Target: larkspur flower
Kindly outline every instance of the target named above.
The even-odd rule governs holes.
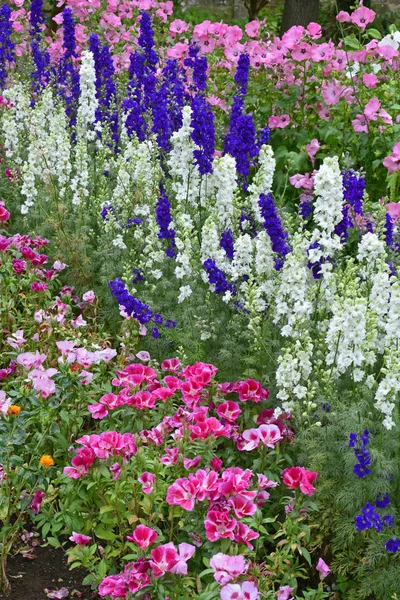
[[[5,87],[7,76],[7,63],[11,63],[14,59],[15,55],[15,45],[12,39],[12,27],[11,16],[12,12],[8,4],[3,4],[0,9],[0,89]]]

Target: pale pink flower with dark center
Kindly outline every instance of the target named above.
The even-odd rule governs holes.
[[[366,26],[374,21],[376,14],[373,10],[363,6],[361,6],[352,13],[350,17],[351,22],[358,26],[363,30],[367,27]]]

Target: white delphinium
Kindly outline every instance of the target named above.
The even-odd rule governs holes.
[[[248,190],[250,194],[249,198],[251,207],[258,221],[262,224],[263,220],[258,203],[260,194],[269,194],[272,189],[273,180],[276,164],[272,149],[270,145],[262,145],[258,158],[258,169]]]
[[[72,204],[77,207],[89,196],[89,158],[87,144],[85,139],[79,138],[76,143],[75,149],[74,164],[73,163],[75,175],[72,178],[70,186],[73,193],[72,200]]]
[[[235,241],[234,246],[234,257],[232,262],[229,266],[229,272],[233,281],[237,281],[244,276],[249,276],[251,275],[253,260],[253,240],[249,234],[245,233],[246,234],[239,235]]]
[[[386,330],[385,345],[387,349],[393,346],[400,348],[400,282],[395,279],[390,289],[390,300],[388,308],[388,312],[385,329]]]
[[[400,391],[400,353],[398,349],[390,348],[387,353],[382,371],[385,375],[379,384],[375,396],[375,408],[385,415],[383,422],[384,427],[388,430],[392,429],[395,425],[392,414],[398,400],[398,395]]]
[[[175,275],[178,280],[182,280],[191,278],[192,272],[192,248],[193,222],[190,216],[186,213],[176,214],[175,220],[176,226],[176,231],[175,242],[177,250],[176,260]],[[182,302],[191,295],[192,291],[189,284],[185,284],[180,287],[180,294],[178,298],[178,303]]]
[[[214,217],[213,213],[206,220],[202,228],[201,243],[201,262],[203,263],[209,258],[213,259],[222,270],[229,264],[225,251],[220,247],[220,237]]]
[[[194,163],[193,152],[197,147],[191,138],[191,134],[193,130],[191,126],[191,108],[187,106],[182,110],[183,123],[181,128],[176,132],[174,132],[171,138],[171,150],[169,154],[168,163],[169,171],[172,178],[172,189],[178,204],[189,202],[191,204],[196,205],[199,195],[199,190],[201,178],[199,172]]]
[[[146,282],[151,278],[157,280],[161,278],[162,274],[160,267],[164,264],[167,257],[163,248],[162,240],[158,236],[159,229],[155,219],[149,219],[140,226],[136,228],[141,232],[142,242],[140,245],[135,245],[138,251],[135,257],[135,266],[145,273],[145,278]]]
[[[385,348],[385,332],[387,325],[387,317],[391,292],[390,273],[388,266],[382,261],[381,267],[369,278],[369,285],[372,281],[371,291],[370,289],[368,308],[375,314],[377,329],[376,348],[379,353],[383,353]]]
[[[60,198],[64,196],[66,191],[66,187],[70,177],[72,168],[71,161],[71,140],[68,130],[68,126],[64,107],[60,104],[55,110],[53,117],[48,141],[50,152],[49,152],[54,174],[58,181],[59,185],[59,190]]]
[[[334,231],[336,225],[342,220],[343,188],[342,178],[337,157],[327,157],[318,171],[315,176],[314,181],[315,202],[314,203],[314,220],[317,226],[312,235],[311,243],[317,242],[317,247],[309,250],[309,259],[311,263],[315,263],[323,258],[332,257],[336,251],[341,248],[341,243],[340,238]],[[324,276],[328,276],[332,268],[332,264],[328,262],[321,265],[321,270]]]
[[[112,241],[112,244],[116,247],[122,250],[128,249],[127,248],[127,247],[123,239],[123,238],[122,234],[117,234]]]
[[[150,140],[138,144],[135,155],[133,159],[132,180],[139,186],[142,193],[147,201],[155,192],[160,179],[161,171],[159,162],[155,157],[155,148],[154,143]],[[143,204],[148,204],[148,202],[143,202]]]
[[[96,75],[94,58],[91,51],[85,50],[82,54],[81,64],[79,73],[80,81],[80,90],[79,103],[77,115],[77,137],[84,137],[88,140],[94,140],[96,137],[96,133],[93,129],[96,119],[96,111],[98,107],[98,101],[96,93]]]
[[[373,365],[376,359],[375,350],[376,327],[374,315],[368,309],[367,298],[358,295],[358,289],[355,281],[351,282],[347,281],[339,291],[332,305],[332,316],[330,320],[325,340],[328,348],[328,353],[326,357],[326,364],[332,367],[332,373],[335,378],[344,373],[351,367],[354,381],[360,381],[364,378],[366,365]]]
[[[293,251],[287,255],[284,265],[281,271],[281,279],[279,287],[277,291],[275,302],[275,307],[274,324],[281,324],[281,334],[285,337],[295,335],[296,330],[311,317],[313,312],[312,297],[312,286],[315,284],[310,271],[307,266],[307,258],[306,249],[309,243],[309,241],[299,233],[294,235],[291,241],[293,249]]]
[[[261,311],[265,309],[268,301],[270,302],[274,292],[275,286],[275,279],[276,271],[274,267],[275,264],[271,241],[265,230],[261,230],[258,234],[254,241],[255,247],[254,267],[257,278],[258,288],[257,292],[258,304],[258,310]]]
[[[369,277],[381,266],[386,257],[386,251],[384,242],[380,240],[375,233],[368,232],[362,236],[362,237],[358,247],[357,259],[360,264],[360,272],[363,277]]]
[[[27,92],[27,88],[18,83],[11,88],[3,91],[3,97],[13,105],[8,108],[1,111],[1,127],[4,138],[4,144],[6,157],[13,160],[17,166],[22,164],[24,152],[26,145],[26,139],[29,133],[29,125],[31,112],[30,101],[30,96]]]
[[[237,188],[236,167],[236,161],[231,155],[224,155],[223,157],[215,159],[213,165],[213,175],[212,175],[215,193],[215,204],[211,210],[222,231],[223,230],[231,227],[234,216],[235,208],[234,204],[235,192]]]
[[[276,380],[278,389],[277,398],[283,401],[282,406],[285,411],[292,411],[295,405],[295,400],[303,400],[307,395],[308,390],[307,383],[312,370],[312,365],[313,345],[310,337],[306,336],[303,340],[297,340],[283,351],[278,359],[278,367],[276,371]]]

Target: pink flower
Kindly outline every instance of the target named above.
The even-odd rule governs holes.
[[[31,501],[30,506],[36,516],[39,512],[41,506],[45,497],[45,493],[44,492],[40,490],[36,490]]]
[[[127,598],[127,590],[125,580],[123,575],[113,575],[104,578],[100,584],[98,589],[100,596],[111,596],[113,600],[117,600],[121,598]]]
[[[253,429],[245,430],[242,435],[242,438],[245,443],[241,445],[241,450],[250,451],[258,447],[260,442],[259,434],[258,429],[252,428]]]
[[[363,81],[366,87],[369,88],[375,88],[378,82],[378,77],[374,74],[364,73],[363,76]]]
[[[223,461],[217,457],[214,456],[211,460],[210,463],[211,468],[216,471],[218,472],[222,469],[223,463]]]
[[[187,561],[194,555],[196,549],[193,545],[186,543],[181,543],[178,547],[179,555],[179,559],[177,563],[170,571],[171,573],[181,575],[187,575],[188,569],[187,565]]]
[[[90,291],[85,292],[82,297],[83,301],[90,303],[94,303],[93,302],[95,299],[95,294],[92,290],[88,290]]]
[[[247,379],[249,380],[237,382],[235,385],[235,391],[237,391],[239,395],[239,401],[245,401],[252,400],[256,402],[267,399],[269,394],[269,390],[262,388],[261,383],[251,379]]]
[[[291,587],[287,585],[279,588],[276,600],[289,600],[291,593],[291,592],[295,589]]]
[[[7,342],[12,348],[17,349],[21,347],[26,343],[26,339],[23,336],[24,331],[22,330],[17,330],[16,332],[12,334],[12,336],[7,338]]]
[[[238,519],[244,518],[245,517],[254,515],[258,507],[253,502],[242,495],[238,495],[233,498],[229,499],[229,502],[233,508],[235,514]]]
[[[288,114],[284,114],[279,116],[275,115],[271,116],[268,121],[268,125],[270,129],[280,128],[282,129],[286,127],[290,124],[290,118]]]
[[[197,467],[201,461],[201,456],[198,456],[192,459],[186,458],[183,459],[184,468],[188,470],[192,469]]]
[[[11,405],[11,401],[8,397],[7,399],[6,393],[2,390],[0,390],[0,413],[4,416],[6,416]]]
[[[18,364],[22,365],[25,369],[29,370],[33,368],[33,367],[37,368],[42,366],[43,362],[46,360],[47,356],[46,354],[40,354],[37,350],[35,354],[28,352],[19,354],[16,360]]]
[[[331,570],[327,564],[326,564],[322,558],[319,558],[316,568],[317,571],[319,571],[321,578],[322,579],[326,577],[328,575]]]
[[[20,275],[26,268],[26,263],[24,260],[18,259],[12,259],[12,265],[14,270],[17,275]]]
[[[234,541],[234,531],[238,522],[229,516],[229,513],[225,511],[218,511],[212,510],[207,513],[207,517],[204,522],[207,537],[209,541],[215,541],[221,538],[228,538]]]
[[[263,474],[259,474],[257,475],[258,479],[258,486],[260,490],[262,490],[270,488],[276,487],[280,484],[269,479]]]
[[[150,545],[154,543],[158,536],[157,532],[151,528],[144,525],[138,525],[131,535],[126,537],[126,539],[135,543],[142,549],[147,549]]]
[[[54,270],[59,272],[63,270],[67,267],[67,265],[58,260],[56,260],[53,265],[52,267]]]
[[[254,38],[258,37],[260,29],[260,25],[259,21],[255,20],[253,20],[245,25],[245,31],[249,38]]]
[[[336,17],[336,20],[343,23],[344,22],[351,22],[351,18],[349,13],[345,11],[340,11]]]
[[[310,143],[306,145],[306,151],[314,167],[314,159],[315,155],[319,152],[320,146],[319,141],[315,138],[313,139],[312,139]]]
[[[184,21],[179,19],[175,19],[175,20],[171,22],[169,29],[170,33],[173,34],[182,33],[186,32],[189,28],[189,24]]]
[[[226,401],[219,405],[216,412],[222,418],[231,423],[233,423],[239,416],[242,412],[237,403],[233,401]]]
[[[87,322],[83,319],[82,315],[79,315],[79,316],[72,320],[71,319],[71,324],[74,329],[76,329],[80,327],[83,327],[87,325]]]
[[[159,546],[151,551],[152,560],[150,560],[150,564],[153,569],[153,574],[156,579],[162,576],[167,572],[171,572],[172,570],[179,561],[179,556],[173,543],[170,543]]]
[[[165,455],[160,458],[160,462],[161,462],[166,465],[171,465],[176,463],[178,459],[179,453],[179,448],[175,447],[176,448],[165,448],[166,455]]]
[[[45,587],[44,591],[46,594],[47,598],[51,599],[52,600],[63,600],[63,599],[68,597],[69,593],[69,592],[68,588],[64,587],[63,587],[57,590],[50,590],[46,588]]]
[[[368,133],[368,127],[367,120],[365,116],[360,114],[357,114],[355,119],[352,120],[352,124],[354,131],[359,132]]]
[[[138,479],[138,480],[142,485],[142,489],[143,493],[147,494],[151,494],[154,488],[155,476],[154,474],[148,472],[144,472]]]
[[[253,549],[253,545],[249,542],[260,537],[259,533],[253,530],[240,521],[237,525],[237,529],[235,535],[235,541],[239,543],[244,544],[251,550]]]
[[[74,532],[73,532],[69,539],[71,541],[78,545],[84,546],[88,544],[92,538],[92,537],[82,534]]]
[[[120,478],[121,472],[121,465],[117,462],[115,463],[113,463],[109,468],[113,476],[113,480],[117,480]]]
[[[101,420],[108,416],[108,412],[104,405],[100,403],[96,403],[88,406],[88,411],[92,414],[92,418]]]
[[[241,584],[230,584],[226,585],[221,589],[220,596],[221,600],[259,600],[259,594],[258,589],[252,581],[246,581]]]
[[[322,31],[321,26],[317,23],[312,22],[308,24],[307,29],[307,30],[310,34],[312,38],[313,39],[317,39],[321,37],[322,35]]]
[[[82,370],[78,375],[79,378],[81,378],[81,384],[84,385],[88,385],[92,382],[93,376],[93,374],[85,370]]]
[[[315,480],[319,473],[309,471],[302,467],[292,467],[286,469],[281,473],[283,477],[283,482],[288,488],[295,489],[299,488],[302,492],[307,495],[312,496],[316,488],[312,486],[312,482]]]
[[[364,109],[364,114],[368,121],[369,120],[377,120],[378,116],[378,111],[381,105],[381,104],[378,98],[374,97],[372,97],[366,105]]]
[[[10,214],[8,210],[6,209],[4,205],[1,204],[0,207],[0,222],[5,222],[10,218]]]
[[[30,289],[31,287],[32,291],[37,292],[45,291],[47,288],[48,286],[49,285],[41,282],[33,282],[30,286]]]
[[[137,353],[136,356],[140,360],[144,362],[148,362],[150,359],[150,354],[146,351],[141,351]]]
[[[393,147],[392,154],[387,157],[383,160],[383,165],[388,169],[390,174],[392,174],[396,171],[400,170],[400,142],[397,142]]]
[[[361,6],[354,11],[350,16],[351,22],[359,27],[364,30],[366,26],[374,21],[376,14],[373,10],[363,6]]]
[[[392,202],[387,204],[386,205],[387,211],[392,219],[395,226],[397,222],[400,218],[400,203]]]
[[[274,447],[283,437],[280,430],[278,426],[273,424],[268,424],[266,425],[262,425],[258,428],[258,432],[259,438],[261,443],[270,448],[274,448]]]
[[[184,478],[179,478],[168,488],[166,500],[168,504],[173,505],[177,505],[181,506],[185,510],[189,511],[193,510],[195,504],[196,494],[196,489],[193,483],[191,483],[188,479]]]
[[[247,571],[247,565],[244,556],[241,555],[237,556],[232,556],[221,553],[216,553],[210,560],[210,566],[214,572],[214,578],[218,583],[220,585],[224,585],[243,574]]]

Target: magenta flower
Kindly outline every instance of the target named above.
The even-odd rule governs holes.
[[[374,21],[376,14],[373,10],[363,6],[358,7],[350,16],[351,22],[360,27],[363,31],[366,27],[366,26]]]
[[[224,419],[230,423],[233,423],[239,416],[242,412],[237,403],[233,401],[226,401],[219,405],[217,409],[217,413],[220,418]]]
[[[295,589],[287,585],[279,588],[276,600],[289,600],[291,593],[291,592]]]
[[[150,545],[154,543],[158,536],[157,532],[151,528],[144,525],[138,525],[131,535],[126,537],[126,539],[135,543],[142,549],[147,549]]]
[[[147,494],[151,494],[154,488],[155,476],[154,474],[148,472],[144,472],[138,479],[138,480],[142,485],[142,489],[143,493]]]
[[[171,572],[174,567],[176,566],[179,561],[179,556],[173,543],[169,541],[169,543],[159,546],[151,551],[152,560],[150,560],[150,564],[153,569],[153,574],[156,579],[162,576],[167,572]]]
[[[100,584],[98,589],[100,596],[110,596],[114,599],[127,598],[127,590],[125,580],[123,575],[112,575],[103,579]]]
[[[168,488],[166,500],[168,504],[173,505],[178,505],[188,511],[193,510],[195,504],[196,494],[196,489],[195,485],[185,478],[179,478]]]
[[[221,590],[220,596],[221,600],[258,600],[260,596],[259,595],[258,589],[252,581],[246,581],[241,584],[229,584],[224,586]]]
[[[259,533],[253,530],[243,523],[239,521],[235,535],[235,541],[239,543],[244,544],[251,550],[253,549],[253,545],[249,542],[260,537]]]
[[[35,514],[36,516],[39,512],[41,506],[45,497],[45,493],[41,490],[36,490],[31,501],[30,506]]]
[[[232,540],[235,538],[234,533],[237,523],[235,519],[230,517],[228,512],[212,510],[207,513],[207,517],[204,522],[207,537],[209,541],[216,541],[221,538],[228,538]]]
[[[83,301],[90,303],[93,303],[95,299],[95,294],[92,290],[88,290],[90,291],[85,292],[82,297]]]
[[[181,575],[186,575],[188,571],[187,562],[194,554],[196,549],[193,545],[186,543],[179,543],[178,549],[179,559],[175,566],[171,569],[170,573]]]
[[[217,553],[210,559],[210,566],[214,572],[214,577],[219,585],[224,585],[246,572],[248,566],[243,556],[232,556],[221,553]]]
[[[87,545],[87,544],[91,541],[92,537],[82,534],[74,532],[73,532],[69,539],[71,541],[78,545],[83,546]]]
[[[242,495],[238,495],[233,498],[229,499],[229,502],[232,507],[237,518],[240,519],[245,517],[254,515],[258,507],[249,499]]]

